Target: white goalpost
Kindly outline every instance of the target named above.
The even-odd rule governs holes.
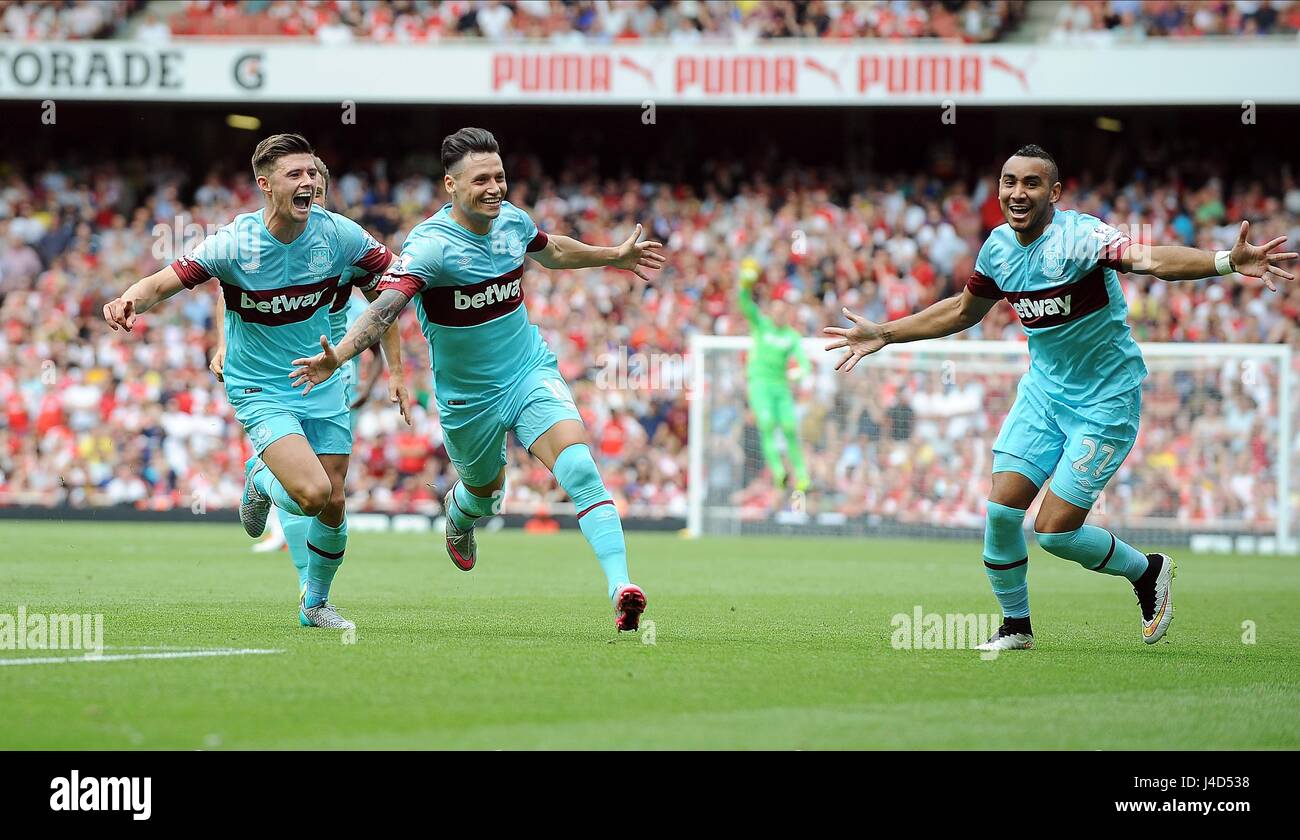
[[[799,445],[812,481],[806,493],[776,487],[766,463],[749,398],[745,366],[750,336],[698,336],[691,341],[688,528],[692,536],[806,534],[913,537],[974,537],[982,533],[983,503],[988,494],[992,444],[1015,397],[1017,383],[1029,366],[1025,342],[943,340],[892,346],[866,358],[847,376],[832,369],[842,351],[824,352],[825,340],[805,339],[805,349],[815,368],[809,378],[793,381]],[[1300,514],[1300,422],[1300,402],[1292,381],[1297,360],[1285,345],[1146,343],[1140,345],[1150,374],[1144,384],[1141,427],[1134,448],[1099,500],[1090,520],[1148,542],[1183,544],[1200,540],[1261,553],[1294,553]],[[785,465],[789,463],[788,441],[779,428],[774,435]]]

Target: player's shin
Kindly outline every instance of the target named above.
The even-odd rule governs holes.
[[[600,476],[588,446],[584,444],[575,444],[564,449],[556,459],[553,472],[558,482],[572,500],[577,510],[581,530],[594,551],[607,579],[609,597],[613,597],[618,587],[629,582],[625,541],[618,511]]]
[[[310,551],[307,546],[308,533],[311,523],[316,520],[312,517],[302,516],[281,512],[279,516],[293,564],[297,572],[300,589],[306,585],[310,560]]]
[[[1136,581],[1147,570],[1148,561],[1145,555],[1104,529],[1088,524],[1076,530],[1062,533],[1036,533],[1040,545],[1052,554],[1078,563],[1087,569],[1105,574],[1124,577],[1130,581]]]
[[[306,536],[308,559],[305,606],[311,608],[328,600],[330,587],[339,567],[343,562],[347,539],[347,522],[345,517],[337,526],[327,525],[319,517],[310,519]]]
[[[483,497],[471,493],[462,481],[458,481],[452,491],[451,502],[446,513],[458,529],[465,530],[472,528],[480,518],[493,513],[496,500],[504,491],[504,487],[491,496]]]
[[[1027,546],[1023,531],[1025,511],[989,501],[987,505],[984,554],[985,570],[995,595],[1001,605],[1004,617],[1010,619],[1026,619],[1030,616],[1027,581]]]

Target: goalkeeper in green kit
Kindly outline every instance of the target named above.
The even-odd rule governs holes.
[[[761,313],[753,295],[753,287],[761,272],[756,260],[749,258],[742,261],[740,273],[739,306],[750,326],[754,341],[748,360],[749,401],[756,418],[764,460],[771,472],[775,486],[779,489],[784,487],[788,475],[775,439],[779,429],[784,435],[785,447],[795,479],[793,490],[802,494],[809,486],[809,477],[798,437],[792,380],[812,374],[811,364],[802,347],[802,336],[794,326],[794,309],[782,300],[771,301],[771,316]],[[797,371],[790,368],[789,361],[792,356],[798,361]]]

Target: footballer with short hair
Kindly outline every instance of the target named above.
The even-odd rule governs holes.
[[[410,426],[409,399],[402,362],[399,330],[396,325],[384,335],[380,345],[372,347],[375,357],[368,373],[363,378],[359,356],[339,369],[344,389],[344,401],[349,409],[350,426],[355,437],[359,413],[381,372],[386,358],[390,367],[388,381],[389,401],[397,405],[406,423]],[[265,537],[252,546],[254,552],[263,553],[287,548],[297,575],[299,593],[307,586],[311,554],[307,541],[307,533],[312,517],[280,511],[273,506],[269,511]],[[377,278],[354,266],[348,266],[341,275],[329,316],[332,340],[339,342],[365,306],[352,290],[358,289],[364,298],[372,299]],[[216,350],[208,367],[222,382],[226,344],[224,322],[225,308],[223,295],[218,295],[215,315],[223,323]],[[313,202],[326,210],[330,185],[330,172],[323,160],[316,155],[317,181]]]
[[[222,374],[229,401],[256,450],[246,464],[240,519],[250,537],[261,536],[272,504],[289,513],[312,517],[305,535],[310,557],[306,585],[300,593],[298,615],[301,625],[334,629],[355,629],[328,600],[331,584],[344,556],[347,539],[344,484],[353,443],[342,379],[335,377],[305,399],[287,383],[292,360],[314,347],[317,337],[330,332],[329,311],[336,298],[340,279],[351,267],[377,279],[394,261],[394,255],[354,222],[313,203],[319,174],[312,146],[299,134],[277,134],[260,141],[252,155],[252,167],[266,204],[262,210],[240,215],[199,244],[193,252],[138,282],[104,306],[103,315],[113,329],[132,330],[138,316],[181,291],[218,278],[224,296],[226,347]]]
[[[478,559],[474,523],[498,510],[505,480],[506,432],[510,432],[552,472],[577,507],[579,525],[604,571],[618,631],[636,630],[646,605],[645,593],[629,580],[622,522],[590,452],[581,417],[549,347],[527,315],[521,286],[526,256],[551,270],[606,266],[630,271],[647,281],[666,263],[660,242],[639,241],[642,225],[617,247],[593,247],[566,236],[543,233],[525,212],[506,201],[507,181],[496,138],[482,128],[464,128],[445,138],[440,149],[449,204],[411,230],[397,263],[378,285],[379,295],[335,347],[322,337],[320,354],[296,360],[294,385],[309,391],[330,379],[335,369],[378,340],[412,298],[419,297],[418,318],[430,348],[437,403],[448,454],[460,478],[445,494],[447,552],[458,569],[470,571]]]
[[[1127,308],[1117,272],[1146,273],[1167,281],[1194,280],[1233,272],[1260,279],[1275,292],[1275,281],[1295,278],[1278,264],[1296,259],[1297,253],[1277,251],[1287,238],[1281,235],[1259,246],[1248,243],[1249,221],[1243,221],[1233,249],[1216,252],[1181,246],[1141,244],[1091,215],[1055,207],[1063,192],[1055,159],[1038,145],[1025,145],[1007,159],[998,177],[999,200],[1006,223],[993,230],[979,251],[974,271],[962,293],[903,318],[879,325],[844,309],[851,326],[824,328],[834,339],[826,349],[848,349],[836,367],[848,372],[863,358],[890,344],[949,336],[978,324],[999,299],[1009,301],[1028,337],[1030,369],[1020,382],[1016,399],[993,447],[992,488],[988,499],[983,557],[985,570],[1005,616],[1000,629],[979,649],[1007,650],[1033,647],[1027,584],[1027,548],[1022,529],[1027,509],[1047,484],[1034,527],[1039,544],[1047,551],[1098,573],[1124,577],[1132,584],[1140,606],[1142,640],[1151,645],[1163,638],[1173,616],[1171,587],[1174,559],[1162,553],[1144,554],[1105,529],[1084,524],[1092,507],[1133,446],[1138,432],[1142,383],[1147,371],[1127,323]]]

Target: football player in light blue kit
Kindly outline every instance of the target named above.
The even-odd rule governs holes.
[[[476,562],[475,522],[498,509],[505,477],[506,432],[513,431],[519,441],[550,469],[577,507],[579,525],[605,572],[618,630],[636,630],[646,605],[645,593],[628,579],[625,543],[619,515],[593,461],[578,410],[550,350],[528,317],[521,286],[525,255],[552,270],[604,266],[632,271],[647,281],[665,262],[659,242],[638,242],[641,226],[618,247],[596,247],[539,231],[527,214],[505,201],[506,179],[496,139],[484,129],[465,128],[444,139],[441,151],[445,187],[453,201],[410,231],[397,265],[379,282],[379,296],[336,347],[322,340],[323,353],[297,361],[295,385],[327,382],[336,368],[376,341],[412,297],[419,297],[418,317],[430,346],[438,407],[448,453],[461,479],[446,493],[447,550],[455,566],[468,572]]]
[[[307,584],[299,599],[299,622],[306,626],[351,630],[355,625],[340,616],[328,599],[330,585],[344,555],[347,534],[343,489],[352,443],[341,377],[325,383],[307,398],[287,384],[292,361],[314,345],[317,337],[329,331],[328,310],[335,300],[341,275],[351,266],[379,276],[393,263],[393,254],[352,221],[314,205],[317,175],[313,148],[300,135],[280,134],[264,139],[253,152],[253,168],[267,205],[262,211],[242,215],[204,240],[192,254],[137,282],[103,309],[112,328],[131,329],[136,317],[180,291],[218,277],[225,300],[226,354],[222,371],[228,398],[258,454],[246,464],[246,483],[239,516],[249,536],[261,536],[272,503],[286,512],[313,517],[306,536],[310,555]]]
[[[268,514],[266,536],[252,547],[255,552],[277,551],[287,547],[297,574],[300,594],[307,584],[311,553],[307,543],[307,532],[313,517],[278,511],[273,506]],[[360,296],[351,294],[355,288],[372,297],[379,277],[354,266],[348,266],[341,275],[334,301],[329,309],[331,341],[340,342],[350,326],[366,307]],[[344,402],[349,408],[349,425],[354,437],[360,408],[365,402],[383,364],[378,347],[373,347],[376,357],[370,373],[363,382],[360,355],[339,369],[339,375],[343,383]],[[404,378],[397,329],[392,329],[383,338],[384,354],[395,363],[388,382],[390,402],[397,404],[407,424],[411,422],[408,413],[408,394]],[[328,166],[316,156],[317,180],[314,203],[326,210],[330,178]],[[225,332],[223,328],[209,369],[222,381],[225,350]],[[218,295],[216,313],[224,320],[224,299]]]
[[[1276,252],[1285,236],[1255,247],[1247,242],[1248,222],[1243,222],[1234,248],[1216,253],[1182,246],[1156,246],[1137,243],[1095,218],[1075,211],[1055,209],[1062,191],[1056,162],[1043,148],[1029,144],[1005,163],[999,178],[999,198],[1006,223],[993,231],[979,252],[974,273],[962,294],[895,321],[877,325],[844,309],[853,326],[825,328],[836,339],[826,349],[849,348],[837,367],[850,371],[860,359],[890,344],[948,336],[977,324],[999,299],[1008,300],[1028,337],[1030,369],[1020,382],[1017,398],[994,446],[992,488],[987,507],[984,555],[985,570],[1004,612],[1004,623],[981,650],[1025,649],[1033,646],[1027,587],[1027,548],[1023,532],[1024,514],[1045,484],[1049,486],[1033,527],[1040,545],[1049,552],[1100,573],[1125,577],[1133,586],[1142,612],[1142,640],[1152,645],[1164,635],[1174,612],[1170,592],[1175,563],[1166,554],[1143,554],[1105,529],[1084,524],[1089,511],[1132,447],[1137,433],[1145,365],[1127,324],[1127,308],[1116,272],[1148,273],[1169,282],[1235,273],[1262,279],[1274,291],[1276,279],[1295,279],[1277,265],[1298,255]]]

